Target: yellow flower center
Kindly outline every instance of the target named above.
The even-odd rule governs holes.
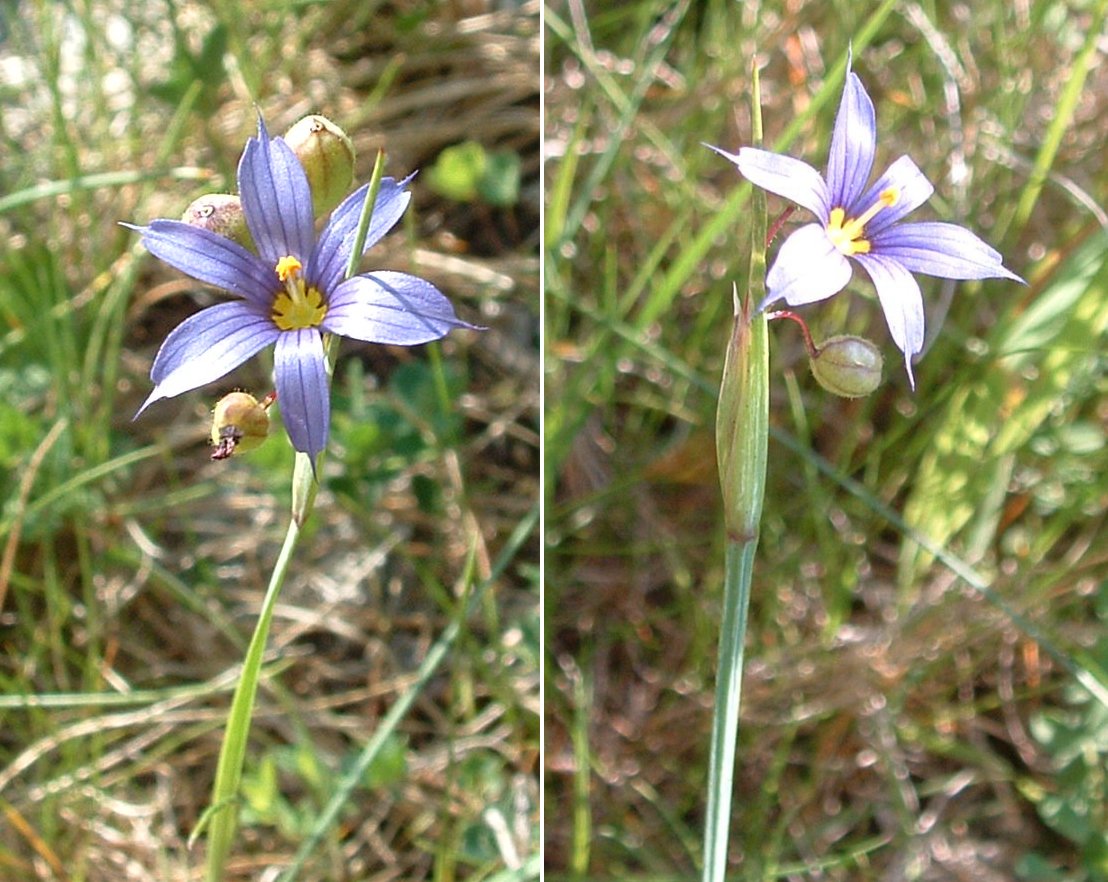
[[[868,253],[871,249],[871,243],[863,235],[865,225],[884,209],[893,206],[899,201],[900,193],[899,188],[891,187],[882,191],[873,205],[857,218],[847,220],[844,208],[835,208],[831,211],[827,231],[834,245],[846,256],[862,253]]]
[[[275,267],[276,273],[280,281],[284,283],[284,290],[279,292],[274,300],[271,316],[278,329],[285,331],[320,326],[327,310],[321,293],[316,288],[306,286],[301,274],[302,264],[296,257],[288,255],[279,259]]]

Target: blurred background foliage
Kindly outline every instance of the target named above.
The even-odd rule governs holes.
[[[963,222],[996,247],[1030,286],[922,279],[929,339],[911,392],[868,283],[857,273],[846,294],[801,310],[819,340],[840,332],[867,335],[886,351],[887,377],[873,397],[849,402],[824,393],[810,376],[798,330],[789,322],[771,324],[772,389],[768,489],[751,609],[731,851],[736,879],[1108,880],[1108,727],[1106,460],[1108,287],[1106,2],[997,2],[639,2],[619,5],[568,0],[545,5],[546,209],[545,221],[546,867],[552,878],[694,878],[699,862],[724,549],[713,441],[715,401],[745,232],[747,184],[702,142],[733,151],[750,139],[749,68],[758,58],[767,144],[824,169],[847,49],[877,108],[878,172],[907,152],[936,185],[936,195],[913,216]],[[771,218],[786,206],[771,196]]]
[[[466,618],[448,660],[428,683],[309,861],[304,879],[522,878],[534,875],[538,843],[538,538],[530,524],[538,505],[539,8],[532,2],[253,2],[0,0],[0,479],[0,879],[179,880],[198,878],[204,844],[185,845],[207,803],[230,690],[288,520],[292,452],[278,424],[262,449],[219,464],[208,460],[209,409],[232,387],[263,394],[271,385],[269,362],[256,358],[215,385],[157,405],[133,423],[158,345],[180,320],[222,297],[154,260],[118,222],[177,216],[199,194],[234,190],[236,163],[260,111],[275,134],[310,112],[323,113],[348,130],[359,153],[357,180],[366,181],[378,149],[387,151],[386,173],[399,177],[421,168],[405,222],[367,256],[365,266],[411,271],[433,280],[483,333],[453,333],[439,345],[404,349],[344,342],[336,369],[331,444],[319,500],[279,608],[245,772],[244,817],[229,878],[275,878],[307,835],[342,774],[411,681],[473,581],[491,585],[476,615]],[[449,161],[460,150],[486,157],[475,182],[469,165]]]

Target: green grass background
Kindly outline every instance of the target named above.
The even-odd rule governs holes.
[[[876,173],[907,152],[936,185],[936,196],[913,216],[963,222],[996,247],[1030,285],[922,279],[929,337],[912,392],[875,300],[859,272],[845,294],[802,310],[818,340],[837,333],[865,334],[886,353],[886,382],[869,399],[849,401],[828,396],[810,377],[796,326],[772,323],[769,475],[750,619],[731,848],[735,879],[1108,880],[1108,566],[1105,343],[1108,324],[1106,3],[708,2],[551,3],[546,6],[545,431],[546,550],[545,861],[551,878],[690,879],[699,866],[724,547],[712,434],[716,394],[745,239],[748,185],[701,141],[734,151],[749,138],[749,66],[758,57],[767,143],[824,169],[847,50],[875,103],[879,135]],[[771,196],[771,216],[786,206]]]
[[[158,404],[131,422],[150,389],[149,367],[160,341],[180,320],[222,297],[153,259],[118,222],[174,217],[203,192],[234,190],[236,163],[261,111],[274,135],[308,112],[323,112],[348,130],[359,150],[357,180],[366,181],[378,149],[387,150],[386,173],[399,176],[422,168],[405,222],[367,257],[365,266],[411,271],[435,281],[466,318],[490,330],[449,335],[440,345],[405,349],[343,343],[335,375],[331,445],[319,497],[277,611],[243,779],[243,819],[227,878],[274,879],[313,832],[342,775],[401,698],[415,701],[310,854],[299,879],[527,879],[537,874],[539,717],[538,500],[538,7],[412,2],[2,2],[0,22],[0,880],[181,880],[201,878],[204,843],[186,844],[208,802],[230,691],[288,520],[292,452],[278,424],[265,448],[221,464],[208,460],[209,410],[222,393],[236,387],[268,391],[271,364],[262,356],[210,387]],[[430,175],[444,152],[465,145],[466,156],[485,150],[511,175],[490,199],[473,187],[445,197]],[[415,673],[478,585],[487,589],[433,677],[415,684]]]

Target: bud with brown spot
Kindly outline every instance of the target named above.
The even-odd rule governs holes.
[[[340,127],[321,115],[310,115],[300,120],[289,129],[284,138],[298,158],[305,171],[311,188],[314,214],[318,217],[333,210],[351,190],[354,175],[355,153],[352,141]]]
[[[202,196],[192,202],[182,215],[181,220],[187,224],[207,230],[232,240],[248,248],[252,248],[252,239],[247,226],[239,197],[235,195],[218,193]]]

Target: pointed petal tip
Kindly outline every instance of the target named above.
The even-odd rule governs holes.
[[[132,418],[132,422],[137,421],[140,416],[155,402],[163,399],[165,396],[159,394],[157,385]]]
[[[483,326],[471,323],[459,318],[455,315],[452,330],[460,330],[485,331],[489,330],[488,326]]]
[[[701,142],[702,146],[706,147],[720,155],[733,163],[737,164],[739,160],[738,154],[734,154],[712,145],[705,142]]]
[[[976,272],[966,273],[964,280],[975,280],[980,281],[988,279],[1002,279],[1015,282],[1027,286],[1027,281],[1004,266],[1000,261],[1000,257],[998,254],[996,260],[989,265],[988,263],[978,267]],[[952,275],[943,277],[962,279],[964,277]]]

